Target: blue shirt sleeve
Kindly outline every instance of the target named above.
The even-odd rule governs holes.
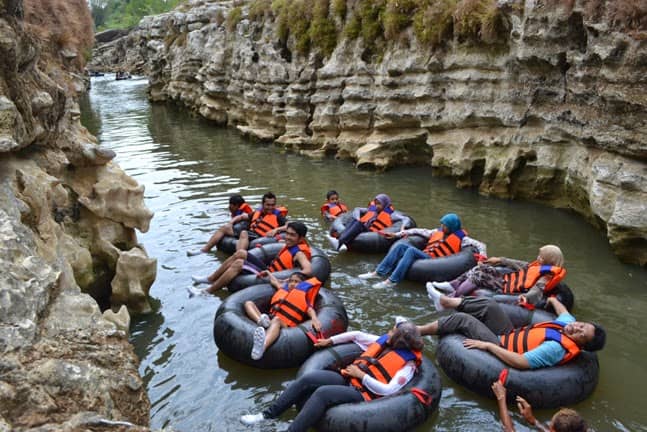
[[[546,341],[536,348],[523,354],[528,362],[531,369],[554,366],[560,362],[564,356],[566,352],[562,346],[558,342],[552,341]],[[569,313],[563,313],[555,320],[565,323],[570,323],[576,321],[574,316]]]

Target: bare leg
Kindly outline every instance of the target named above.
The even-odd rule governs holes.
[[[247,257],[247,251],[236,251],[233,255],[228,258],[220,265],[216,271],[211,274],[208,278],[209,283],[212,283],[221,277],[231,266],[235,261],[240,260],[244,261]],[[242,269],[242,263],[241,266]]]
[[[266,332],[266,336],[264,344],[264,348],[265,350],[273,344],[278,338],[280,334],[281,329],[285,326],[280,319],[275,317],[276,318],[272,318],[270,325]]]
[[[259,321],[261,314],[261,312],[253,301],[246,301],[244,304],[244,308],[247,316],[255,323]]]
[[[220,289],[224,287],[237,276],[241,273],[244,262],[244,259],[238,258],[233,260],[226,270],[221,273],[207,290],[210,293],[214,293]],[[242,252],[246,255],[246,251],[238,251],[233,255],[237,255]]]
[[[437,335],[438,331],[438,321],[435,321],[421,326],[417,326],[419,331],[422,336],[431,335]]]
[[[240,234],[238,240],[236,244],[236,251],[243,250],[247,250],[249,246],[249,235],[247,230],[243,230]]]
[[[211,237],[205,246],[200,250],[203,252],[209,252],[213,247],[217,245],[224,236],[227,235],[234,236],[233,225],[228,223],[220,227]]]

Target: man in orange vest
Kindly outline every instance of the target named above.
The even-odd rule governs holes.
[[[192,276],[193,281],[197,283],[206,283],[211,285],[205,290],[209,293],[213,293],[224,287],[243,271],[244,264],[261,270],[259,274],[264,277],[268,271],[277,271],[281,267],[280,269],[291,268],[299,266],[301,272],[309,276],[312,272],[312,268],[310,260],[309,251],[305,238],[308,229],[304,223],[298,221],[288,222],[285,234],[285,245],[287,249],[298,248],[292,257],[292,262],[286,263],[283,254],[280,253],[270,265],[264,270],[265,264],[261,262],[247,262],[248,258],[251,259],[246,249],[239,249],[233,255],[223,262],[219,268],[213,273],[207,277]]]
[[[240,234],[239,239],[236,245],[236,250],[247,250],[250,242],[261,237],[273,237],[287,229],[286,216],[287,212],[287,208],[283,207],[277,207],[276,202],[276,197],[272,192],[268,192],[262,196],[262,206],[247,217],[250,222],[248,230],[243,230]]]
[[[488,351],[509,366],[519,369],[534,369],[562,364],[576,357],[582,349],[589,351],[596,351],[605,347],[606,331],[598,324],[576,321],[563,304],[554,297],[548,299],[558,316],[554,321],[532,325],[515,330],[510,319],[495,300],[487,298],[456,298],[443,295],[428,282],[427,290],[438,311],[447,308],[457,309],[456,313],[419,327],[422,335],[442,335],[458,333],[467,337],[463,343],[466,348]]]

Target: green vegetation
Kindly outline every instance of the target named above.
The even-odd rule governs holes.
[[[169,11],[184,1],[182,0],[89,0],[90,5],[95,27],[98,31],[115,28],[129,28],[135,26],[145,15],[154,15]]]
[[[362,38],[365,49],[363,57],[379,61],[387,45],[401,40],[411,26],[415,37],[424,45],[436,50],[451,41],[465,44],[478,45],[484,44],[497,45],[503,44],[507,39],[510,27],[507,17],[497,6],[496,0],[271,0],[251,0],[246,6],[249,19],[253,21],[274,20],[278,40],[287,47],[290,43],[298,54],[305,55],[313,49],[328,57],[336,46],[339,34],[351,39]]]

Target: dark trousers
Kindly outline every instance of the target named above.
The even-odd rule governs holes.
[[[294,404],[299,404],[303,405],[298,415],[290,425],[288,432],[305,432],[322,418],[329,407],[345,403],[360,402],[365,400],[359,391],[347,384],[346,380],[337,372],[325,370],[310,372],[302,376],[292,383],[268,409],[263,412],[266,418],[275,418],[279,416]]]
[[[344,244],[348,245],[351,242],[361,233],[367,230],[363,223],[353,218],[352,221],[345,228],[343,232],[338,236],[339,246]]]
[[[468,338],[491,342],[496,344],[500,343],[497,335],[506,334],[512,331],[514,327],[510,319],[499,305],[493,299],[468,297],[463,299],[461,303],[456,309],[457,312],[449,316],[440,318],[438,322],[438,332],[440,336],[458,333],[463,335]]]

